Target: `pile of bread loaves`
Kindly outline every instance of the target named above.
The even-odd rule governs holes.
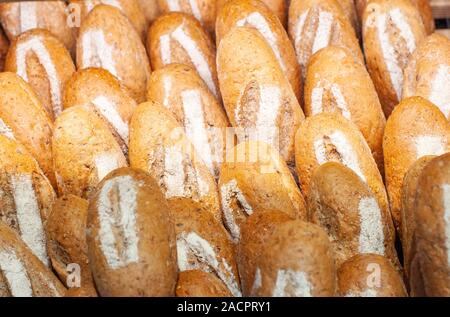
[[[67,1],[14,1],[0,3],[0,254],[0,296],[428,296],[450,296],[450,40],[434,32],[434,23],[428,0],[73,0]]]

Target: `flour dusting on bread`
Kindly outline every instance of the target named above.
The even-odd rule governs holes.
[[[301,271],[297,271],[290,269],[281,269],[277,271],[277,275],[273,292],[272,297],[284,297],[288,296],[301,297],[312,297],[313,286],[311,284],[306,273]]]
[[[385,253],[384,240],[383,224],[381,212],[376,199],[372,197],[363,197],[359,202],[358,208],[360,219],[359,249],[359,253],[372,253],[382,255]]]
[[[31,282],[24,264],[13,250],[9,249],[0,250],[0,270],[3,274],[8,284],[10,292],[13,297],[33,297],[33,292]]]

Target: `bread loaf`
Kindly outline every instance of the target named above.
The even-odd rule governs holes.
[[[169,109],[178,121],[184,128],[186,135],[195,147],[195,149],[207,166],[211,173],[218,179],[221,164],[224,158],[226,147],[226,129],[229,125],[227,116],[223,108],[194,69],[189,66],[181,64],[171,64],[153,72],[149,82],[147,94],[147,99],[158,103]]]
[[[403,98],[414,96],[420,96],[428,100],[438,106],[445,116],[450,120],[450,40],[442,35],[436,34],[432,34],[425,39],[412,54],[404,71],[404,75],[403,90],[402,94]]]
[[[23,241],[43,264],[49,267],[50,263],[46,246],[46,237],[44,226],[46,220],[50,212],[55,196],[53,188],[33,157],[28,154],[24,147],[15,141],[0,134],[0,220],[10,227],[19,234]]]
[[[138,106],[133,115],[130,125],[130,140],[129,153],[130,163],[133,168],[141,169],[151,174],[157,181],[160,188],[164,194],[171,210],[184,209],[184,198],[191,199],[200,203],[201,207],[199,211],[213,214],[217,220],[221,220],[221,213],[217,186],[213,176],[206,165],[196,152],[193,145],[188,139],[181,125],[176,120],[169,110],[154,102],[147,102]]]
[[[276,209],[282,210],[292,218],[298,218],[306,220],[306,209],[304,200],[297,185],[286,164],[277,151],[265,143],[252,141],[241,143],[229,151],[220,173],[219,188],[224,222],[234,241],[238,243],[240,236],[240,228],[249,216],[258,211]]]
[[[215,47],[211,39],[196,19],[187,14],[174,12],[160,16],[151,26],[147,38],[147,50],[149,54],[152,66],[155,70],[172,63],[185,64],[194,67],[215,97],[220,101],[220,93],[217,78],[216,64]]]
[[[163,195],[159,190],[157,182],[146,173],[128,168],[123,168],[110,173],[99,185],[95,194],[90,201],[87,222],[87,234],[88,256],[97,289],[101,296],[174,296],[177,277],[175,233],[173,225],[170,220],[169,210]]]
[[[328,234],[332,243],[337,267],[355,255],[367,253],[379,254],[390,260],[398,269],[400,266],[394,246],[395,238],[395,232],[389,210],[381,209],[376,197],[371,191],[365,182],[351,169],[339,163],[333,162],[328,162],[315,169],[310,184],[310,191],[308,203],[309,221],[320,225]]]
[[[450,283],[449,248],[450,226],[448,221],[450,212],[450,152],[431,160],[424,168],[418,183],[416,201],[416,229],[415,233],[416,245],[416,254],[419,264],[419,270],[412,272],[412,279],[422,279],[425,296],[450,296]]]
[[[51,140],[53,131],[53,124],[51,120],[31,86],[16,74],[8,72],[2,72],[0,76],[0,134],[17,141],[23,145],[32,156],[36,159],[46,176],[54,186],[55,180],[52,161]]]
[[[11,297],[57,297],[64,296],[66,290],[57,278],[30,250],[22,241],[16,233],[2,222],[0,220],[0,295]]]
[[[74,289],[80,288],[85,295],[90,296],[96,296],[96,292],[94,284],[87,254],[86,233],[86,229],[88,205],[88,201],[73,195],[67,195],[56,200],[52,207],[52,211],[48,217],[45,227],[48,238],[47,244],[52,266],[58,276],[68,289]],[[73,274],[77,274],[77,276],[70,276]]]
[[[75,73],[68,82],[64,94],[63,103],[64,109],[79,105],[86,106],[93,112],[106,122],[125,155],[128,153],[129,131],[129,122],[133,112],[137,105],[133,98],[128,95],[125,89],[122,88],[118,80],[107,71],[101,68],[86,68]]]
[[[296,59],[295,51],[286,31],[274,12],[273,12],[259,0],[233,0],[227,2],[221,9],[218,14],[216,24],[216,43],[219,44],[222,38],[234,27],[247,26],[256,29],[265,39],[271,48],[284,74],[286,75],[297,98],[301,103],[302,97],[302,86],[300,68]]]
[[[348,48],[355,59],[363,63],[364,60],[355,32],[340,5],[334,0],[292,0],[289,9],[289,34],[294,44],[297,56],[297,60],[301,67],[303,77],[306,77],[306,70],[310,57],[319,50],[330,45]]]
[[[73,56],[75,55],[75,47],[76,37],[75,30],[68,24],[68,15],[67,4],[63,1],[10,1],[0,4],[0,22],[9,40],[13,40],[22,33],[32,29],[39,28],[46,29],[56,36],[66,47]]]
[[[286,26],[287,22],[287,14],[289,3],[288,1],[284,0],[260,0],[258,1],[264,4],[264,5],[272,11],[279,20],[283,26],[284,27]],[[217,15],[219,15],[221,10],[228,2],[232,2],[234,0],[216,0],[217,11]]]
[[[60,195],[72,194],[84,198],[89,198],[93,193],[98,183],[110,172],[120,167],[127,166],[127,161],[119,145],[110,130],[106,122],[93,113],[89,107],[84,105],[67,108],[55,122],[55,131],[52,142],[54,165],[58,186],[58,190]]]
[[[378,93],[386,118],[390,115],[392,111],[401,99],[402,87],[404,78],[403,73],[409,58],[416,48],[425,37],[426,33],[418,9],[408,0],[370,0],[366,6],[364,12],[362,26],[364,49],[368,69]]]
[[[375,88],[365,67],[353,58],[347,49],[334,46],[328,46],[312,56],[307,69],[307,75],[305,83],[305,116],[311,116],[323,112],[335,112],[340,113],[346,118],[356,124],[364,136],[381,171],[383,167],[382,140],[385,124],[385,118]]]
[[[5,63],[5,71],[14,72],[31,85],[41,101],[49,116],[53,119],[61,113],[62,109],[62,95],[67,82],[75,71],[75,66],[69,53],[63,44],[54,36],[49,31],[42,29],[34,29],[20,34],[12,43]]]
[[[151,72],[149,63],[144,46],[137,32],[131,23],[117,8],[107,5],[97,5],[81,24],[77,44],[77,68],[82,69],[90,67],[97,67],[104,68],[117,78],[127,88],[131,95],[137,102],[141,102],[145,101],[146,89],[147,83]]]
[[[297,129],[304,116],[287,78],[283,73],[272,49],[265,39],[257,30],[247,27],[238,27],[230,30],[221,41],[218,48],[217,59],[219,81],[225,108],[231,123],[236,129],[238,142],[249,139],[263,141],[274,147],[289,164],[293,164],[294,150],[294,136]],[[234,49],[239,44],[239,50]]]
[[[387,121],[383,143],[383,148],[385,163],[386,186],[389,196],[391,211],[396,229],[400,232],[401,222],[400,212],[401,210],[401,193],[404,177],[409,168],[413,165],[416,160],[424,156],[431,155],[440,155],[450,151],[450,124],[436,106],[421,97],[412,97],[403,100],[396,108]]]
[[[338,270],[338,278],[339,292],[341,296],[350,297],[406,297],[407,293],[401,276],[389,260],[382,256],[374,254],[361,254],[353,257],[342,264]]]

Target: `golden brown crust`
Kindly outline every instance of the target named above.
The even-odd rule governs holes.
[[[408,297],[407,293],[401,276],[389,260],[382,256],[374,254],[360,254],[351,258],[341,265],[338,271],[338,281],[339,295],[347,297]]]
[[[146,24],[147,26],[146,31],[148,30],[148,26],[160,15],[160,9],[157,1],[142,0],[138,0],[138,2],[140,6],[146,20]]]
[[[77,44],[77,68],[82,69],[90,67],[103,67],[115,76],[127,88],[131,95],[137,102],[141,102],[145,100],[147,82],[150,76],[151,72],[149,63],[145,48],[138,34],[131,23],[117,8],[107,5],[97,5],[82,23],[79,32]]]
[[[120,82],[106,70],[101,68],[86,68],[75,73],[68,82],[64,92],[63,105],[64,109],[79,105],[87,106],[95,113],[105,121],[122,149],[126,156],[128,152],[129,130],[128,126],[133,112],[137,105],[133,98],[128,95],[126,90],[121,87]]]
[[[262,142],[248,141],[241,143],[229,151],[220,173],[219,186],[223,216],[223,220],[234,241],[238,243],[240,236],[240,228],[250,215],[262,210],[280,209],[291,217],[306,220],[306,205],[298,187],[287,165],[276,150]]]
[[[14,73],[5,72],[0,74],[0,105],[0,118],[2,122],[3,130],[1,134],[5,135],[20,142],[37,161],[47,177],[54,186],[55,184],[55,178],[53,170],[52,161],[51,140],[53,127],[53,123],[30,85],[24,81]]]
[[[362,28],[364,43],[364,50],[368,69],[378,93],[386,117],[388,117],[401,98],[401,92],[403,81],[403,71],[407,63],[410,56],[426,35],[424,27],[418,10],[409,0],[370,0],[365,8],[363,17]]]
[[[71,28],[67,22],[67,4],[63,1],[19,1],[0,4],[0,21],[7,36],[11,41],[22,33],[31,29],[38,28],[46,29],[55,35],[66,47],[74,57],[76,39],[75,30]]]
[[[3,72],[5,60],[9,49],[9,45],[10,45],[9,41],[4,33],[3,29],[0,26],[0,72]]]
[[[189,66],[181,64],[171,64],[153,72],[149,82],[147,93],[147,100],[156,102],[168,108],[184,128],[187,136],[198,152],[213,175],[218,179],[221,163],[225,157],[226,143],[226,129],[229,125],[227,116],[223,108],[194,69]]]
[[[315,169],[310,184],[310,194],[308,203],[309,221],[320,225],[328,234],[332,243],[337,267],[356,254],[365,253],[373,253],[382,255],[389,259],[394,266],[400,268],[394,244],[395,234],[390,213],[380,208],[375,196],[369,188],[355,172],[339,163],[333,162],[328,162]]]
[[[385,188],[380,173],[372,156],[369,148],[363,136],[356,126],[339,114],[327,113],[323,113],[307,118],[296,133],[296,166],[299,177],[302,192],[306,200],[308,199],[309,185],[314,169],[320,165],[329,161],[339,162],[350,168],[362,178],[372,192],[377,198],[379,206],[385,214],[389,214],[389,207]]]
[[[382,138],[386,121],[375,88],[365,67],[353,59],[348,50],[334,46],[330,46],[321,50],[312,56],[309,63],[305,85],[305,116],[311,116],[323,112],[336,112],[340,113],[357,125],[364,136],[382,173],[383,169]]]
[[[230,292],[219,278],[215,275],[211,273],[198,270],[190,270],[188,271],[180,272],[178,276],[178,280],[176,288],[176,297],[230,297],[232,296]]]
[[[416,199],[416,229],[415,233],[416,245],[416,255],[418,259],[421,276],[412,278],[421,278],[426,296],[450,296],[450,286],[449,251],[448,246],[450,225],[448,221],[450,213],[450,153],[446,153],[430,161],[424,168],[419,180]]]
[[[109,172],[117,168],[127,166],[127,162],[122,150],[112,134],[107,124],[86,106],[80,105],[65,110],[56,120],[52,144],[55,173],[57,175],[58,189],[60,195],[72,194],[84,198],[89,198],[97,185]]]
[[[175,233],[173,225],[170,220],[169,209],[163,195],[160,191],[157,182],[146,173],[129,168],[122,168],[116,170],[106,177],[99,185],[96,193],[90,201],[87,222],[87,234],[88,256],[97,289],[101,296],[174,296],[177,277],[177,261]]]
[[[401,190],[405,174],[418,158],[428,155],[439,155],[450,151],[450,126],[446,118],[438,108],[426,100],[420,97],[410,97],[402,101],[394,110],[388,120],[386,126],[383,143],[383,149],[385,161],[385,166],[386,186],[389,196],[391,211],[396,229],[400,232],[401,222],[400,212],[401,210]]]
[[[243,223],[241,230],[241,238],[239,242],[237,254],[237,259],[243,294],[245,296],[252,296],[256,290],[254,287],[257,268],[256,265],[260,258],[268,242],[268,238],[275,228],[281,223],[292,220],[286,212],[278,210],[263,210],[259,209],[263,212],[257,212],[251,215],[245,223]]]
[[[303,77],[306,77],[306,68],[311,56],[319,50],[330,45],[347,48],[351,54],[355,59],[363,64],[364,60],[355,32],[350,22],[339,4],[334,0],[292,0],[289,9],[289,24],[288,29],[297,55],[297,59],[301,67]]]
[[[215,46],[210,37],[195,18],[187,14],[178,12],[172,12],[161,16],[153,22],[147,36],[147,49],[153,69],[159,69],[169,64],[174,63],[185,64],[196,69],[200,76],[217,99],[221,100],[216,68],[216,57]]]
[[[220,203],[216,184],[213,176],[199,156],[185,134],[184,130],[169,110],[154,102],[148,102],[140,105],[135,109],[130,125],[130,138],[129,155],[131,166],[148,172],[156,179],[168,202],[170,209],[183,209],[183,200],[187,198],[192,199],[200,203],[202,212],[212,213],[217,220],[221,219]]]
[[[360,34],[360,26],[359,21],[356,10],[355,1],[353,0],[336,0],[341,7],[347,18],[350,22],[355,31],[356,34],[359,38]]]
[[[64,296],[66,290],[54,274],[36,257],[22,241],[16,233],[0,221],[0,292],[4,292],[7,296],[20,297],[57,297]],[[12,275],[10,269],[14,269]]]
[[[217,61],[220,85],[225,108],[232,125],[237,128],[238,141],[240,142],[246,139],[255,139],[264,141],[280,151],[281,155],[289,164],[293,164],[294,154],[294,140],[295,132],[304,118],[303,112],[287,79],[284,75],[274,54],[268,43],[257,30],[247,27],[238,27],[230,30],[221,41],[218,48]],[[239,42],[239,50],[234,49]]]
[[[91,296],[96,296],[96,292],[94,284],[87,254],[86,233],[87,212],[88,208],[88,201],[73,195],[67,195],[56,200],[46,223],[46,230],[48,238],[47,244],[53,268],[62,282],[68,287],[71,288],[78,286],[84,295]],[[79,280],[74,280],[70,279],[70,273],[68,265],[72,265],[74,269],[80,270],[72,273],[79,274]],[[75,268],[74,264],[78,266]]]
[[[65,297],[95,297],[99,296],[95,293],[92,293],[90,289],[80,288],[72,288],[68,289],[64,296]]]
[[[442,35],[436,33],[427,37],[418,47],[411,56],[404,71],[404,78],[402,96],[404,98],[414,96],[420,96],[428,100],[438,106],[445,116],[450,120],[450,40]]]
[[[219,44],[221,40],[232,28],[240,26],[247,26],[257,29],[266,40],[271,47],[283,72],[287,77],[298,100],[301,102],[302,98],[302,86],[300,68],[296,59],[295,51],[285,29],[276,16],[268,7],[258,0],[233,0],[226,3],[221,9],[217,17],[216,24],[216,43]]]
[[[46,111],[53,120],[62,112],[62,95],[67,82],[75,71],[75,66],[69,52],[61,42],[47,30],[43,29],[34,29],[20,34],[11,44],[5,63],[5,71],[16,73],[29,83],[40,99]]]

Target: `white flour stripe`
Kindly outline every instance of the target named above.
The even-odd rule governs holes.
[[[300,64],[301,60],[300,56],[301,52],[299,48],[299,46],[302,41],[302,34],[306,19],[309,13],[309,9],[306,11],[299,17],[295,26],[295,39],[294,37],[297,59]]]
[[[319,18],[317,30],[312,49],[312,54],[323,48],[328,46],[330,39],[332,26],[334,19],[331,13],[322,10],[319,14]]]
[[[358,162],[358,158],[355,153],[351,145],[348,141],[345,135],[340,131],[335,131],[328,136],[331,142],[334,146],[340,155],[342,159],[341,163],[353,170],[365,183],[366,179],[361,169]],[[324,139],[320,138],[314,142],[314,149],[319,166],[329,161],[327,157],[326,146]]]
[[[279,87],[273,86],[260,86],[260,100],[259,109],[257,114],[256,129],[257,127],[258,137],[265,136],[261,139],[274,147],[278,149],[278,144],[276,144],[277,138],[277,117],[278,117],[281,104],[281,92]]]
[[[446,153],[446,140],[442,136],[430,135],[423,135],[415,138],[414,142],[416,150],[416,155],[417,159],[418,159],[424,156],[430,155],[434,155],[438,156]]]
[[[258,12],[253,12],[245,18],[237,21],[236,26],[244,26],[246,23],[258,30],[268,43],[275,55],[283,71],[287,71],[286,66],[281,55],[280,49],[279,49],[276,36],[272,31],[269,24],[262,15]]]
[[[169,108],[170,106],[170,99],[172,87],[172,80],[170,76],[164,76],[162,80],[163,80],[163,87],[164,91],[163,104],[164,107]]]
[[[43,39],[40,37],[35,37],[23,42],[18,42],[16,53],[16,60],[17,74],[26,81],[28,81],[26,57],[29,51],[33,52],[37,57],[40,63],[43,67],[47,75],[49,81],[51,100],[55,116],[59,116],[62,111],[61,88],[58,74],[54,62],[47,49],[43,43]]]
[[[113,269],[119,269],[131,263],[135,263],[139,261],[139,251],[138,246],[139,240],[136,229],[137,205],[137,185],[130,175],[121,176],[111,179],[106,182],[101,190],[98,202],[98,214],[100,227],[99,230],[99,238],[102,251],[109,266]],[[122,241],[123,245],[118,246],[112,227],[113,229],[121,231],[123,237]],[[112,191],[118,191],[118,206],[113,206],[113,202],[110,196]]]
[[[171,147],[166,147],[164,155],[164,172],[163,179],[166,189],[165,198],[179,197],[184,197],[185,191],[185,171],[183,163],[184,158],[183,154],[180,149],[175,146]]]
[[[376,289],[371,288],[367,288],[367,289],[357,292],[350,292],[346,293],[344,297],[377,297],[378,295],[378,293]]]
[[[377,19],[376,23],[378,31],[378,35],[383,56],[390,78],[393,87],[398,99],[402,98],[401,97],[401,93],[403,80],[403,72],[398,63],[396,53],[394,48],[391,44],[389,39],[389,35],[387,32],[387,15],[380,15]]]
[[[37,17],[37,3],[34,1],[26,1],[28,2],[23,2],[19,4],[20,24],[20,33],[36,28],[38,26]]]
[[[13,250],[0,250],[0,270],[6,280],[8,284],[10,293],[14,297],[32,297],[33,295],[32,287],[26,268]]]
[[[121,10],[122,10],[122,5],[121,7],[120,1],[116,0],[102,0],[102,3],[105,4],[113,6]]]
[[[220,262],[220,260],[213,247],[209,242],[194,232],[182,232],[177,239],[177,244],[178,266],[180,271],[184,271],[196,269],[200,269],[197,263],[189,261],[190,258],[194,257],[197,261],[206,265],[218,276],[231,292],[233,296],[241,296],[241,292],[237,283],[236,278],[231,267],[223,257]]]
[[[189,2],[193,16],[199,21],[202,22],[202,16],[197,3],[197,0],[189,0]]]
[[[41,261],[47,266],[49,266],[49,261],[46,249],[46,239],[38,203],[32,180],[31,175],[27,174],[21,174],[17,175],[11,175],[10,180],[16,209],[16,213],[22,240]]]
[[[429,96],[429,100],[436,105],[437,105],[448,119],[450,116],[450,66],[444,64],[440,64],[436,74],[432,81]]]
[[[96,167],[97,173],[97,177],[99,182],[107,175],[112,171],[121,167],[126,166],[125,158],[121,157],[122,153],[103,153],[98,155],[94,158],[94,162]]]
[[[338,85],[333,83],[330,88],[333,96],[334,96],[336,103],[337,107],[341,110],[342,115],[347,119],[351,120],[351,115],[348,109],[347,104],[343,95]]]
[[[181,9],[180,5],[179,0],[166,0],[167,5],[169,9],[169,11],[173,11],[177,12],[181,11]]]
[[[390,15],[392,21],[399,30],[400,32],[400,36],[405,40],[409,53],[413,53],[416,48],[415,38],[413,33],[402,12],[399,8],[395,8],[390,11],[389,15]]]
[[[96,67],[103,68],[107,70],[112,74],[119,79],[121,79],[116,68],[115,62],[113,57],[114,47],[108,44],[106,40],[105,35],[101,30],[91,29],[82,35],[81,41],[84,49],[82,55],[82,68],[92,67]]]
[[[164,65],[172,64],[171,63],[171,51],[170,36],[166,34],[160,37],[160,52],[162,61]]]
[[[445,234],[445,243],[447,254],[447,264],[450,269],[450,184],[443,184],[442,187],[442,192],[443,204],[444,212]]]
[[[114,103],[109,100],[106,96],[97,96],[92,102],[96,109],[98,109],[103,117],[111,124],[122,139],[128,145],[129,133],[129,129],[128,124],[124,122],[122,118],[119,114]]]
[[[360,219],[359,251],[359,253],[373,253],[381,255],[385,254],[383,225],[382,221],[381,212],[377,202],[375,198],[367,197],[362,197],[359,203],[358,208]]]
[[[214,82],[210,67],[205,57],[193,39],[189,35],[185,33],[182,26],[179,26],[172,34],[172,36],[183,48],[186,52],[190,58],[200,76],[204,81],[213,94],[218,98],[218,92]]]
[[[203,108],[201,96],[198,90],[186,90],[181,93],[184,115],[184,121],[186,134],[193,144],[202,159],[213,175],[214,175],[214,167],[213,165],[211,148],[208,139],[208,132],[206,129],[203,111]]]
[[[11,128],[0,118],[0,134],[5,136],[10,139],[14,140],[15,139],[14,134]]]
[[[311,93],[311,111],[312,115],[320,114],[323,110],[323,96],[324,88],[322,87],[314,87]]]
[[[290,269],[284,270],[282,269],[277,272],[277,276],[272,296],[275,297],[284,297],[288,296],[299,297],[312,297],[312,293],[313,287],[309,281],[306,273],[299,271],[295,271]],[[293,291],[293,293],[287,292],[287,288]]]

